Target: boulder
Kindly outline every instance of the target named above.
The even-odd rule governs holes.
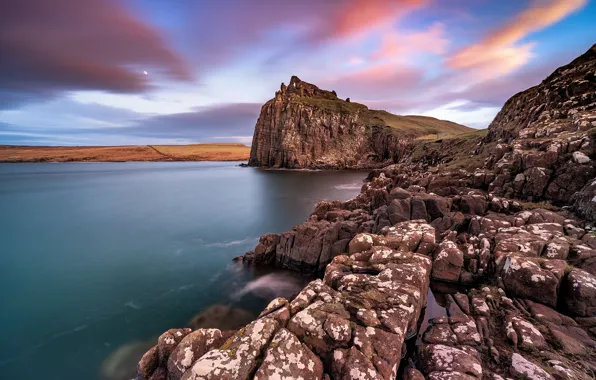
[[[561,298],[564,305],[573,315],[584,317],[592,317],[596,316],[596,276],[593,275],[583,270],[575,268],[565,277]]]
[[[158,349],[159,361],[161,365],[166,365],[170,355],[176,347],[183,339],[186,336],[192,331],[190,328],[186,328],[182,329],[171,329],[159,336],[157,345]]]
[[[578,192],[573,195],[572,200],[572,206],[574,211],[579,215],[591,221],[596,222],[596,179],[590,181]]]
[[[168,380],[179,380],[186,370],[190,368],[192,364],[207,352],[214,348],[218,347],[223,344],[226,338],[230,334],[222,334],[221,330],[213,329],[200,329],[186,335],[172,352],[169,357],[167,365]]]
[[[454,242],[445,239],[435,250],[433,256],[434,258],[432,272],[432,278],[437,280],[457,282],[464,263],[464,257],[463,253]]]
[[[553,307],[557,306],[560,282],[567,264],[561,260],[550,260],[512,256],[508,256],[506,260],[501,274],[506,291],[509,296],[520,298],[526,298]]]
[[[254,376],[254,380],[266,380],[298,378],[306,380],[318,380],[323,378],[323,365],[320,359],[304,344],[299,341],[297,337],[287,330],[282,327],[276,334],[266,352],[264,360]]]
[[[511,360],[510,372],[515,376],[526,379],[531,380],[555,380],[555,378],[538,365],[528,360],[521,355],[517,353],[513,353]]]
[[[440,344],[420,345],[419,352],[422,372],[430,379],[481,379],[483,375],[483,369],[481,363],[476,356],[469,353],[461,348],[452,347]]]
[[[263,318],[252,322],[228,340],[226,344],[217,349],[212,350],[208,352],[195,362],[190,369],[186,371],[182,377],[183,380],[207,380],[211,379],[232,380],[237,379],[242,380],[250,379],[252,374],[257,367],[259,357],[266,346],[278,329],[278,324],[274,319]]]

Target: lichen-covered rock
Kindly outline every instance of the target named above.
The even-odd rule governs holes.
[[[546,340],[540,331],[531,323],[519,316],[508,317],[506,324],[506,330],[510,339],[512,339],[512,343],[513,343],[521,348],[526,350],[545,349],[547,346]],[[510,336],[510,334],[516,334],[516,337]]]
[[[464,257],[463,253],[453,241],[445,240],[435,249],[432,273],[433,279],[457,282],[464,263]]]
[[[171,329],[162,334],[158,339],[158,349],[159,361],[161,365],[166,365],[169,357],[171,353],[182,340],[182,339],[192,331],[190,328],[186,328],[182,329]]]
[[[257,366],[257,359],[278,329],[278,324],[274,319],[262,318],[251,323],[237,333],[222,346],[220,348],[209,351],[194,363],[192,367],[183,374],[182,380],[198,380],[219,379],[223,380],[244,379],[249,379],[251,375]]]
[[[192,366],[192,364],[207,352],[214,348],[218,347],[225,341],[226,335],[222,335],[221,331],[217,329],[200,329],[186,335],[171,353],[169,357],[167,365],[168,375],[168,380],[176,380],[180,379],[186,370]]]
[[[415,252],[423,254],[430,254],[435,247],[436,243],[435,229],[424,220],[414,220],[399,223],[382,231],[386,239],[385,245],[394,249]]]
[[[557,303],[561,278],[566,267],[566,262],[559,260],[549,260],[512,256],[508,256],[501,273],[507,294],[519,298],[525,298],[545,304],[554,307]]]
[[[263,362],[257,371],[254,377],[255,380],[271,380],[292,379],[317,380],[323,378],[323,365],[320,359],[304,344],[299,341],[297,337],[287,330],[282,327],[274,337],[265,355]]]
[[[586,184],[582,189],[573,195],[572,200],[573,204],[572,205],[575,212],[579,215],[591,221],[596,222],[596,179],[593,179]]]
[[[555,380],[554,377],[547,372],[542,368],[536,364],[528,360],[518,353],[514,353],[511,358],[511,363],[510,370],[512,375],[531,380]]]
[[[562,297],[562,301],[568,310],[575,315],[585,317],[592,317],[596,316],[596,276],[580,269],[573,269],[567,276],[564,282]]]
[[[430,378],[439,379],[451,378],[455,379],[460,378],[467,378],[466,375],[473,379],[481,379],[483,374],[483,369],[481,363],[476,356],[469,353],[460,348],[452,347],[440,344],[423,345],[419,348],[421,364],[423,373]]]

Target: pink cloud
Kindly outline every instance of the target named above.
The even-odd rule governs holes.
[[[530,43],[518,44],[521,40],[530,34],[557,22],[586,4],[588,0],[546,0],[544,1],[537,1],[517,15],[510,21],[490,33],[481,41],[458,52],[447,59],[448,66],[457,69],[470,69],[475,71],[476,75],[483,79],[494,77],[512,72],[529,62],[533,56],[532,51],[534,44]]]
[[[338,37],[345,37],[360,33],[385,24],[395,22],[397,18],[421,6],[427,2],[426,0],[404,0],[400,1],[390,0],[352,0],[346,2],[340,7],[332,21],[329,31],[330,35]]]
[[[422,77],[422,71],[416,68],[402,65],[390,64],[382,64],[356,71],[352,71],[317,81],[323,88],[333,89],[337,91],[339,95],[350,97],[355,100],[360,100],[374,98],[378,99],[382,98],[398,96],[405,89],[410,89],[421,83]]]
[[[435,23],[426,30],[414,32],[401,31],[401,30],[385,33],[382,37],[382,42],[379,50],[374,53],[371,58],[376,59],[394,59],[404,56],[408,56],[414,53],[426,52],[440,55],[445,53],[450,41],[445,36],[445,29],[443,23]]]

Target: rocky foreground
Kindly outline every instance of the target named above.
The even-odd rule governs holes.
[[[543,209],[521,210],[520,203],[466,188],[447,189],[457,195],[436,195],[417,185],[398,187],[404,180],[403,169],[390,167],[374,176],[355,199],[346,202],[320,203],[307,223],[291,232],[291,237],[264,236],[255,250],[242,259],[251,263],[302,263],[304,269],[326,267],[323,278],[312,282],[292,300],[274,299],[255,321],[237,331],[179,329],[166,332],[140,362],[138,379],[389,379],[398,376],[414,379],[471,379],[494,378],[561,379],[592,379],[596,371],[596,236],[586,224],[565,211],[554,212]],[[445,315],[431,315],[424,310],[429,296],[442,300]],[[461,284],[456,290],[442,290],[440,284]],[[341,232],[354,236],[342,239]],[[435,290],[429,293],[431,280]]]
[[[202,328],[169,330],[159,337],[158,344],[145,354],[138,366],[137,380],[220,379],[496,379],[564,380],[596,378],[596,230],[592,223],[596,221],[596,45],[584,55],[556,71],[541,84],[510,98],[483,137],[475,135],[413,144],[394,146],[399,162],[371,172],[359,195],[349,202],[319,202],[308,220],[285,233],[264,235],[254,250],[237,259],[247,265],[268,265],[321,274],[292,299],[274,299],[256,320],[235,331]],[[261,142],[276,141],[273,129],[262,139],[259,129],[251,157],[275,167],[313,162],[311,156],[282,153]],[[279,102],[263,108],[267,115],[281,107],[285,90],[282,86]],[[306,86],[312,97],[331,97],[336,95]]]

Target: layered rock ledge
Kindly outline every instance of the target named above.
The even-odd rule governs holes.
[[[596,236],[589,225],[566,211],[555,212],[539,208],[526,210],[516,201],[457,186],[441,186],[440,194],[427,192],[428,186],[411,185],[406,189],[396,186],[404,181],[404,171],[393,166],[375,173],[356,198],[346,202],[320,202],[305,225],[290,232],[293,244],[282,243],[290,238],[277,235],[264,236],[255,250],[242,259],[249,265],[295,263],[294,269],[324,269],[323,278],[312,282],[293,299],[274,299],[256,320],[238,331],[228,332],[210,329],[168,331],[140,363],[137,379],[288,379],[301,377],[305,379],[484,379],[517,378],[540,379],[592,379],[596,369]],[[428,297],[434,298],[445,311],[439,315],[433,314]],[[303,256],[287,256],[287,246]]]
[[[417,322],[425,304],[430,280],[431,260],[426,254],[434,247],[434,230],[425,221],[414,221],[396,228],[386,228],[381,235],[360,234],[351,240],[349,247],[350,254],[336,256],[327,268],[323,279],[312,281],[291,301],[281,298],[273,300],[255,321],[235,332],[225,332],[215,329],[199,329],[192,332],[188,329],[169,330],[160,337],[156,346],[147,352],[139,364],[137,379],[155,380],[200,379],[386,379],[395,377],[405,350],[404,340],[417,334]]]

